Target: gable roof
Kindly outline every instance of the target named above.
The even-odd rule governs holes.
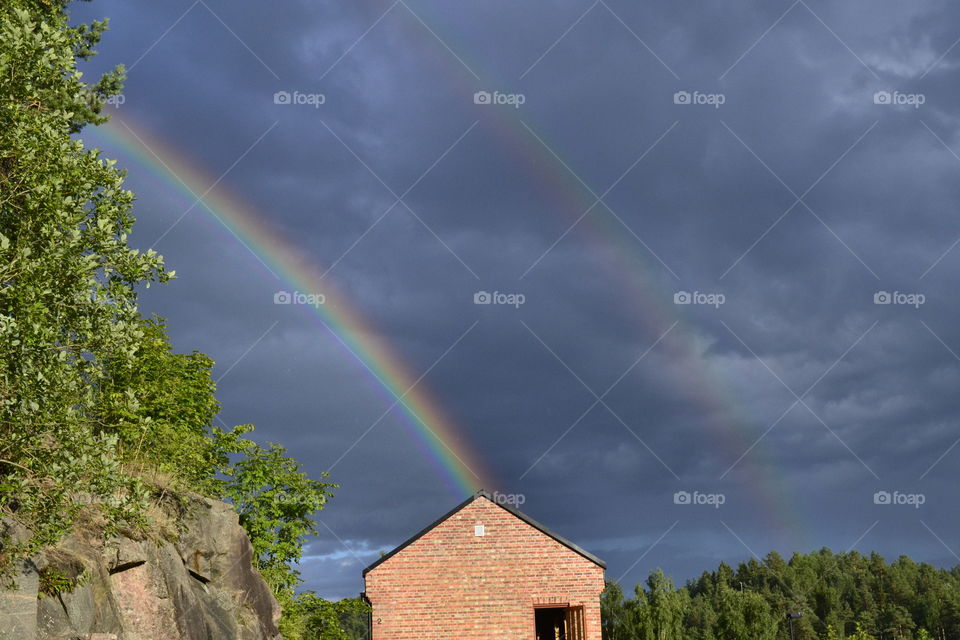
[[[479,498],[483,498],[506,511],[578,554],[605,569],[607,565],[604,561],[542,525],[525,514],[509,506],[498,502],[485,490],[480,490],[416,534],[365,568],[362,573],[363,576],[401,551],[422,537],[427,533],[465,507]]]

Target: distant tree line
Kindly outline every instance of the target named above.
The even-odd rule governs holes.
[[[644,583],[636,585],[632,597],[625,597],[620,585],[609,581],[601,599],[604,640],[781,640],[793,637],[797,640],[955,640],[960,638],[960,566],[946,571],[904,556],[889,564],[876,552],[867,556],[854,552],[835,554],[826,548],[811,554],[794,554],[788,562],[774,551],[762,559],[741,563],[735,570],[722,562],[715,571],[708,572],[678,588],[659,570],[652,572]]]

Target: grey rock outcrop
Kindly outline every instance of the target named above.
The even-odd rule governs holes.
[[[137,540],[125,537],[102,540],[73,534],[35,558],[22,564],[12,583],[0,592],[0,640],[275,640],[280,638],[277,625],[280,609],[265,581],[251,566],[252,547],[231,506],[221,502],[197,497],[191,499],[184,522],[184,531],[176,541]],[[83,577],[70,591],[40,597],[41,572],[52,569],[59,575]]]

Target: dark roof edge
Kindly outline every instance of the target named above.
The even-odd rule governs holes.
[[[607,568],[606,562],[574,543],[556,533],[527,515],[514,508],[504,504],[501,504],[494,500],[486,491],[481,492],[487,499],[514,515],[539,531],[599,566],[605,569]]]
[[[477,492],[439,518],[392,550],[381,557],[369,565],[363,570],[362,575],[364,576],[370,571],[401,551],[441,523],[472,502],[479,496],[481,492]]]
[[[507,505],[497,502],[486,490],[480,490],[455,507],[389,552],[382,556],[363,570],[362,574],[365,578],[367,573],[398,553],[416,541],[444,521],[477,499],[483,497],[495,505],[500,507],[531,526],[590,561],[605,569],[607,565],[604,561],[558,534],[516,509]]]

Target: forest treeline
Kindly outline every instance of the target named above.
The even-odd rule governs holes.
[[[795,554],[787,561],[774,551],[761,560],[751,559],[734,569],[722,562],[715,571],[708,572],[678,588],[659,570],[652,572],[644,583],[636,586],[633,594],[625,594],[618,583],[609,582],[602,596],[603,636],[607,640],[779,640],[793,637],[797,640],[930,640],[954,640],[960,637],[960,568],[939,569],[903,556],[890,563],[878,554],[863,555],[854,551],[836,554],[824,549],[811,554]]]

